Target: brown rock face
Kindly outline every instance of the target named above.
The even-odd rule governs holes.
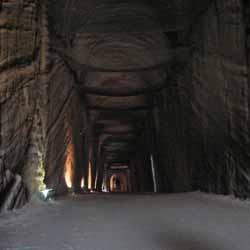
[[[5,167],[5,171],[9,171],[13,174],[19,174],[24,182],[23,187],[28,188],[31,194],[38,189],[42,182],[45,141],[45,131],[43,114],[44,110],[44,104],[46,100],[44,94],[44,80],[42,76],[44,69],[45,51],[46,32],[45,23],[46,15],[44,15],[42,6],[35,1],[2,1],[1,5],[0,20],[1,26],[0,30],[1,34],[0,39],[0,93],[1,110],[0,114],[1,122],[1,137],[0,142],[2,162]]]
[[[78,192],[84,179],[84,188],[101,190],[109,185],[112,171],[126,173],[126,191],[157,191],[178,192],[198,189],[219,193],[230,193],[243,197],[250,197],[249,146],[249,7],[248,1],[232,0],[200,1],[196,0],[166,1],[131,1],[127,0],[79,1],[53,0],[49,1],[21,0],[0,0],[0,207],[5,210],[23,205],[28,197],[45,187],[52,188],[58,193],[66,193],[69,187]]]

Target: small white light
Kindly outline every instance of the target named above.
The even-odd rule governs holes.
[[[41,192],[46,200],[46,198],[47,198],[50,191],[52,191],[52,189],[46,189],[42,191]]]

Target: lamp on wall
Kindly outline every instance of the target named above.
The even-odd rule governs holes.
[[[52,197],[55,193],[54,192],[52,188],[48,188],[44,187],[46,188],[44,189],[39,192],[41,194],[39,195],[42,200],[45,201]]]

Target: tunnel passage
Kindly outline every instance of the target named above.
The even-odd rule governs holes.
[[[129,186],[128,178],[128,173],[124,172],[120,171],[122,172],[115,173],[110,177],[109,182],[109,188],[111,192],[127,192],[132,189]]]
[[[71,183],[66,186],[77,191],[81,188],[100,191],[104,190],[109,191],[114,188],[110,183],[110,174],[115,165],[127,165],[127,172],[126,183],[130,182],[130,187],[122,182],[121,188],[123,192],[128,191],[154,191],[153,185],[156,181],[152,174],[152,169],[149,154],[154,154],[153,140],[155,136],[154,111],[157,105],[155,94],[162,89],[166,79],[165,69],[157,66],[167,63],[170,59],[169,46],[161,27],[156,21],[157,15],[152,7],[144,3],[127,3],[123,1],[117,2],[110,1],[87,3],[72,2],[68,10],[70,14],[65,15],[67,1],[62,1],[62,7],[52,1],[50,5],[52,10],[49,19],[54,36],[52,42],[56,44],[53,52],[62,63],[61,74],[56,70],[52,76],[53,81],[63,84],[71,85],[73,89],[72,100],[79,102],[75,116],[70,111],[73,122],[70,126],[73,149],[69,149],[69,155],[73,155],[74,163],[74,171],[67,163],[63,174],[71,173]],[[45,180],[48,186],[52,186],[62,193],[65,186],[63,182],[55,185],[55,177],[49,173],[57,167],[52,159],[48,158],[47,170]],[[93,7],[93,12],[84,25],[75,26],[76,18],[82,22],[84,11],[90,12]],[[111,23],[125,23],[127,31],[122,33]],[[61,76],[67,70],[73,78],[66,82]],[[144,28],[130,26],[135,17],[139,26],[143,24]],[[71,39],[70,45],[62,43],[62,39]],[[102,22],[103,32],[97,29]],[[118,167],[115,172],[122,174]],[[84,185],[80,184],[82,179],[84,179]],[[77,9],[83,12],[75,13]],[[66,131],[61,131],[63,137]],[[68,24],[61,26],[61,22]],[[71,33],[74,27],[74,34]],[[117,11],[116,15],[112,14]]]
[[[249,197],[249,93],[249,5],[247,1],[220,0],[212,1],[184,0],[176,1],[118,0],[89,1],[65,0],[37,1],[28,0],[0,1],[0,121],[0,199],[5,209],[20,207],[38,191],[51,188],[58,194],[64,194],[69,191],[109,191],[111,172],[125,173],[127,180],[125,191],[136,192],[180,192],[200,189],[209,192],[231,194],[244,198]],[[126,169],[118,168],[126,165]]]

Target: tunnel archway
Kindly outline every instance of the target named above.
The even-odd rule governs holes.
[[[124,173],[113,173],[109,180],[110,184],[110,192],[127,192],[129,191],[128,182],[128,174],[123,172]]]

